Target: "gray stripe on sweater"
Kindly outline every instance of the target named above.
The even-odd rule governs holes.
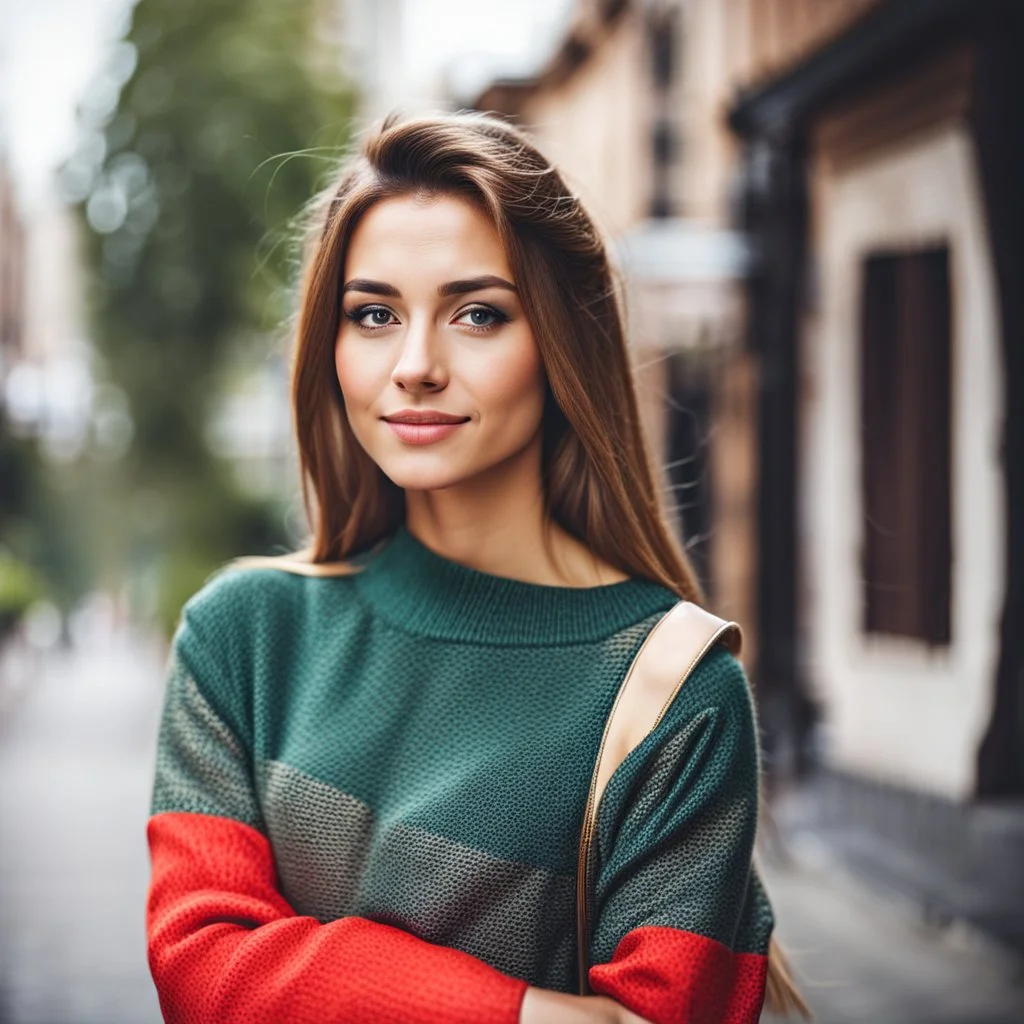
[[[296,911],[327,922],[351,914],[393,924],[430,942],[462,950],[506,973],[543,987],[563,988],[572,977],[575,955],[575,878],[500,858],[402,821],[379,820],[366,803],[281,762],[262,762],[257,773],[262,806],[277,863],[282,893]]]

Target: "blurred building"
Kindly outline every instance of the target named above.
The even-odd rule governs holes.
[[[949,915],[966,916],[1024,944],[1024,467],[1024,409],[1010,398],[1024,385],[1024,205],[1017,182],[1024,180],[1024,7],[1008,0],[583,0],[554,60],[532,79],[494,82],[474,105],[503,112],[532,128],[619,242],[649,431],[673,486],[682,484],[680,520],[717,611],[740,619],[757,645],[747,660],[757,687],[771,764],[801,770],[813,752],[820,763],[820,826],[863,871]]]
[[[760,364],[759,677],[776,691],[809,692],[821,703],[826,725],[827,820],[858,864],[948,913],[971,916],[1024,944],[1024,478],[1024,416],[1013,396],[1024,384],[1024,314],[1019,283],[1024,266],[1024,208],[1017,184],[1024,172],[1024,8],[1002,0],[894,0],[866,5],[851,21],[850,6],[778,1],[757,6],[774,17],[777,34],[765,33],[767,60],[730,105],[729,123],[743,144],[737,164],[742,218],[759,260],[748,282],[748,346]],[[843,8],[834,27],[811,38],[808,11],[812,6]]]
[[[25,236],[16,203],[13,184],[7,164],[0,151],[0,386],[11,366],[20,358],[24,343],[25,292],[23,275]]]

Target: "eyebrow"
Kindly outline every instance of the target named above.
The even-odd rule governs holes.
[[[437,292],[440,297],[450,297],[488,288],[501,288],[515,293],[517,290],[514,284],[497,275],[484,275],[473,278],[448,282],[438,287]],[[387,283],[365,279],[352,279],[343,286],[343,293],[355,291],[391,297],[401,297],[399,290]]]

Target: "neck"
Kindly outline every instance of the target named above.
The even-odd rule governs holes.
[[[440,556],[489,574],[541,585],[572,587],[599,586],[624,580],[628,575],[600,559],[547,515],[544,505],[540,468],[540,434],[536,442],[513,460],[456,486],[432,491],[406,490],[406,530]]]
[[[665,610],[677,600],[676,595],[660,585],[642,578],[627,578],[614,584],[589,587],[542,585],[502,575],[486,573],[464,563],[441,556],[402,526],[368,561],[366,568],[352,577],[356,589],[382,617],[404,631],[445,639],[493,644],[547,644],[585,642],[606,637],[660,609]]]

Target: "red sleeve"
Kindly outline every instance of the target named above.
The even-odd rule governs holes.
[[[760,1017],[766,988],[769,942],[774,923],[771,906],[752,861],[759,805],[759,754],[753,706],[743,668],[724,648],[709,652],[674,700],[661,723],[630,755],[609,782],[600,805],[594,855],[596,859],[589,982],[594,992],[610,997],[655,1024],[756,1024]]]
[[[758,954],[733,952],[729,947],[712,939],[676,928],[649,926],[632,929],[620,942],[611,962],[591,967],[590,980],[594,991],[616,999],[654,1024],[754,1024],[760,1019],[767,971],[767,957]]]
[[[355,916],[323,924],[311,917],[297,915],[277,890],[273,856],[268,839],[257,829],[230,818],[189,812],[161,812],[150,817],[147,833],[153,867],[146,911],[149,962],[165,1019],[170,1024],[361,1024],[474,1024],[517,1024],[526,982],[512,978],[466,953],[429,943],[399,928]]]

